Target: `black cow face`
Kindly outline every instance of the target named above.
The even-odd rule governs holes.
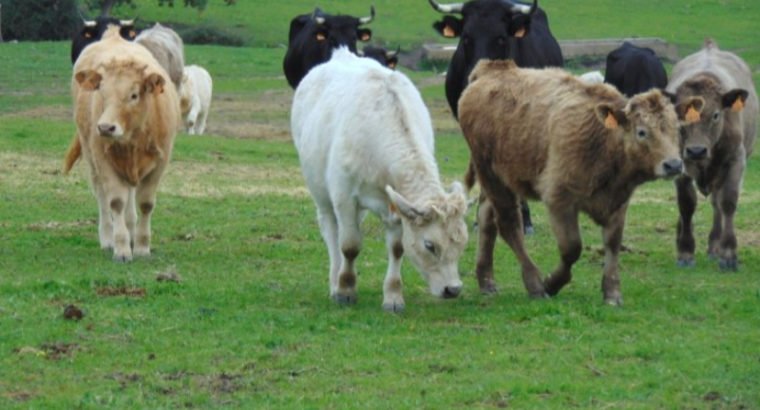
[[[433,26],[443,37],[452,38],[460,37],[459,47],[464,53],[465,61],[474,63],[483,58],[492,59],[504,59],[510,57],[510,39],[518,39],[524,37],[530,29],[531,15],[512,11],[511,6],[500,1],[486,0],[475,0],[465,4],[461,12],[462,18],[446,15],[441,21],[435,22]]]
[[[371,58],[377,61],[382,65],[394,70],[398,63],[398,55],[400,48],[395,51],[390,51],[382,47],[377,47],[368,45],[363,48],[361,55],[367,58]]]
[[[339,46],[347,46],[349,50],[356,53],[356,41],[368,42],[371,39],[372,33],[370,29],[362,28],[358,27],[361,23],[358,18],[347,16],[332,16],[328,18],[324,17],[315,17],[316,26],[314,32],[314,37],[322,49],[328,53]]]
[[[111,17],[101,16],[93,21],[85,21],[84,26],[75,36],[72,42],[71,60],[73,64],[86,46],[100,40],[109,25],[116,25],[121,27],[120,34],[123,38],[129,41],[133,40],[137,34],[134,24],[134,20],[119,20]]]

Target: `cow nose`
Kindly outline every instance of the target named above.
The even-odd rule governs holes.
[[[459,286],[447,286],[444,288],[443,297],[446,299],[452,299],[457,297],[461,291],[462,287],[461,285]]]
[[[686,154],[687,158],[697,160],[705,158],[707,155],[707,148],[704,146],[690,146],[686,148]]]
[[[676,175],[681,173],[683,168],[683,164],[682,160],[678,159],[671,159],[663,162],[663,167],[666,175],[671,176]]]
[[[116,126],[112,124],[98,124],[98,130],[101,136],[111,136],[115,133],[116,129]]]

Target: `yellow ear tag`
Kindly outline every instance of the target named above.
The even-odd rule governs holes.
[[[690,105],[685,115],[685,119],[688,124],[690,124],[698,122],[701,120],[701,114],[695,109],[693,105]]]
[[[443,30],[443,36],[447,38],[452,38],[456,37],[456,34],[454,29],[447,25],[446,25]]]
[[[514,37],[518,38],[522,38],[525,36],[526,32],[527,31],[523,28],[520,28],[514,35]]]
[[[316,38],[319,41],[324,41],[326,39],[325,35],[321,33],[317,33]]]
[[[361,37],[361,41],[365,41],[365,42],[370,40],[370,35],[366,33],[363,33]]]
[[[619,125],[617,120],[610,110],[608,113],[606,118],[604,124],[607,129],[616,129]]]
[[[739,112],[743,110],[744,108],[744,103],[741,98],[737,98],[734,103],[733,103],[731,108],[733,112]]]

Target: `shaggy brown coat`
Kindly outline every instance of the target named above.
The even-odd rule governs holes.
[[[481,186],[492,207],[486,202],[479,212],[481,249],[493,242],[496,231],[494,221],[499,232],[515,253],[522,267],[524,284],[531,296],[555,295],[571,278],[571,267],[581,254],[581,242],[578,225],[578,212],[584,212],[604,229],[605,265],[602,284],[605,301],[614,304],[621,304],[617,263],[628,200],[637,186],[647,181],[680,173],[682,164],[678,154],[678,121],[671,102],[657,90],[639,94],[628,100],[612,87],[604,84],[589,85],[560,69],[520,69],[511,61],[481,61],[473,71],[468,86],[459,102],[460,124],[471,151],[473,163]],[[542,283],[538,269],[525,251],[518,202],[519,198],[538,199],[546,204],[561,253],[561,265]],[[486,292],[494,289],[491,251],[479,252],[477,272],[481,288]]]
[[[757,133],[758,101],[750,70],[746,63],[734,54],[719,50],[715,43],[708,39],[703,49],[685,58],[674,67],[668,90],[675,94],[678,114],[683,124],[681,131],[681,147],[687,173],[676,181],[677,196],[680,214],[677,230],[676,242],[679,266],[695,266],[695,244],[692,222],[697,203],[695,184],[702,194],[711,197],[713,212],[713,225],[709,235],[708,254],[719,259],[719,266],[724,269],[738,270],[737,243],[734,228],[734,221],[746,160],[752,152]]]
[[[101,247],[114,249],[114,260],[131,261],[133,253],[130,244],[134,242],[134,254],[147,256],[150,252],[150,219],[155,203],[155,191],[172,153],[173,141],[180,121],[179,102],[175,88],[167,83],[168,75],[144,47],[124,40],[118,35],[118,30],[112,27],[104,35],[102,40],[87,47],[76,62],[72,78],[72,95],[74,100],[77,135],[65,158],[64,171],[68,172],[81,155],[90,165],[91,182],[100,207],[99,230]],[[136,203],[141,211],[140,223],[135,227],[137,218]]]

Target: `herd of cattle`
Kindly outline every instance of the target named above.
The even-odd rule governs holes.
[[[406,253],[437,297],[455,298],[463,289],[457,265],[469,239],[464,217],[468,207],[466,192],[478,181],[481,186],[476,274],[481,292],[494,293],[493,253],[497,232],[513,250],[521,268],[525,288],[532,297],[554,296],[571,278],[571,270],[582,250],[577,214],[586,213],[601,227],[605,251],[602,286],[605,303],[622,304],[618,264],[627,207],[635,188],[657,178],[675,178],[679,215],[676,244],[678,266],[694,266],[693,218],[698,190],[711,199],[714,214],[707,254],[718,259],[720,268],[737,270],[738,264],[734,219],[746,161],[752,151],[757,129],[758,100],[749,68],[740,58],[707,39],[702,49],[675,64],[669,82],[663,65],[652,51],[626,43],[608,55],[606,72],[575,76],[564,70],[561,49],[550,29],[547,14],[537,5],[504,0],[471,0],[465,3],[443,4],[428,0],[433,9],[445,15],[432,25],[443,37],[460,39],[446,75],[446,97],[471,151],[465,183],[444,190],[434,156],[434,135],[429,112],[413,83],[395,68],[399,52],[369,46],[357,51],[356,42],[371,40],[375,7],[366,18],[328,14],[319,9],[292,18],[283,68],[288,82],[295,91],[291,113],[291,130],[307,186],[316,204],[320,231],[328,249],[330,296],[342,305],[356,302],[356,259],[363,243],[359,226],[367,210],[377,214],[385,224],[389,263],[383,287],[385,310],[403,311],[401,258]],[[89,163],[92,186],[100,208],[99,231],[101,248],[113,249],[115,261],[150,254],[150,223],[156,188],[170,158],[175,136],[184,118],[189,133],[203,133],[211,99],[211,76],[200,66],[185,66],[181,38],[160,24],[137,35],[133,22],[103,17],[85,24],[72,43],[72,86],[77,132],[65,160],[66,171],[82,156]],[[526,199],[543,201],[560,251],[560,265],[545,279],[524,248],[524,234],[532,230]]]

